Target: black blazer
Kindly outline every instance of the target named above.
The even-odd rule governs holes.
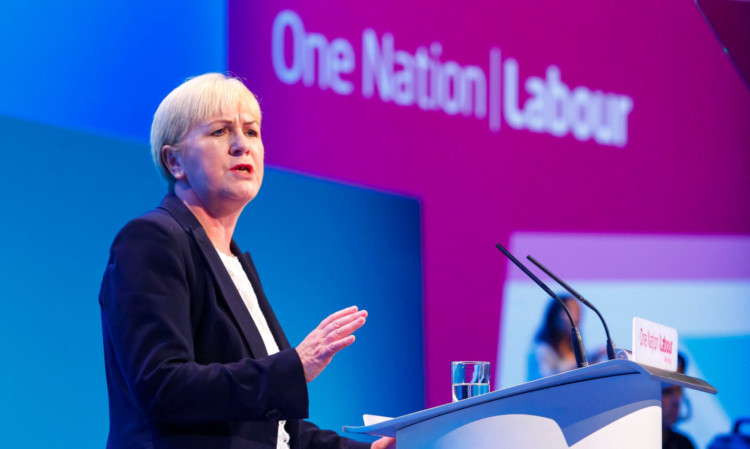
[[[257,328],[214,247],[196,218],[177,197],[168,194],[157,209],[131,221],[120,231],[113,242],[99,297],[101,309],[110,416],[109,448],[276,448],[278,420],[287,420],[291,448],[368,448],[367,444],[340,437],[335,432],[323,431],[301,419],[308,417],[308,393],[301,362],[295,350],[291,348],[264,294],[257,272],[248,253],[242,254],[234,241],[230,249],[239,259],[252,285],[280,352],[269,357]]]

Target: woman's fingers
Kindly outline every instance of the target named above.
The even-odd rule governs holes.
[[[322,321],[317,328],[319,329],[323,329],[337,320],[343,317],[356,313],[358,309],[357,306],[353,306],[343,309],[332,314]]]
[[[371,444],[371,449],[396,449],[397,445],[396,444],[396,439],[391,437],[382,437]]]
[[[328,317],[299,344],[296,349],[302,363],[307,383],[319,375],[337,352],[353,343],[355,339],[353,333],[366,323],[367,311],[360,311],[354,306],[334,313]]]
[[[350,335],[365,324],[366,311],[364,314],[355,317],[352,321],[347,320],[337,324],[341,327],[332,327],[336,323],[333,323],[323,330],[325,334],[325,339],[327,343],[331,343],[346,337]]]
[[[336,341],[327,345],[325,350],[322,354],[321,358],[327,360],[326,365],[334,355],[342,349],[350,345],[354,342],[356,338],[353,334],[347,337]]]

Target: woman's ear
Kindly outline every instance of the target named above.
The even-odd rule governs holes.
[[[182,169],[181,163],[181,159],[179,156],[179,151],[171,145],[164,145],[161,152],[163,161],[165,166],[175,179],[175,180],[179,180],[184,177],[184,173]]]

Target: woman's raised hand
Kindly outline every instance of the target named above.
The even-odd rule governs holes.
[[[295,348],[302,362],[306,381],[309,382],[319,375],[330,362],[332,358],[337,352],[353,343],[355,339],[353,333],[365,324],[367,314],[365,310],[359,311],[355,305],[346,309],[336,312],[325,319]]]

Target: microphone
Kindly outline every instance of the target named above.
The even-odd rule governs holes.
[[[603,325],[606,334],[607,340],[606,348],[609,361],[616,359],[615,352],[615,348],[610,335],[607,324],[599,311],[587,300],[579,293],[558,277],[553,274],[552,272],[531,256],[529,255],[526,257],[539,268],[543,271],[583,304],[593,310],[598,316]]]
[[[559,298],[551,289],[540,280],[499,243],[495,246],[517,266],[543,290],[560,304],[565,312],[571,324],[571,341],[576,360],[577,366],[580,368],[588,366],[581,336],[574,320],[564,301]]]

